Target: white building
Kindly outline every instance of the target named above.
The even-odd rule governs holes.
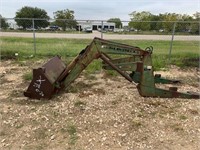
[[[115,28],[115,23],[109,22],[92,21],[83,21],[85,22],[78,21],[78,30],[84,30],[86,28],[91,28],[93,30],[101,30],[103,24],[103,30],[114,30]]]

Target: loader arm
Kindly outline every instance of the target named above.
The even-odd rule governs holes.
[[[113,69],[115,70],[129,81],[132,82],[134,82],[130,76],[125,72],[121,71],[121,69],[117,66],[112,63],[111,58],[106,54],[118,54],[123,55],[121,54],[136,56],[136,57],[145,55],[149,53],[140,49],[140,48],[127,45],[114,42],[108,41],[98,38],[94,38],[90,45],[88,45],[85,49],[81,51],[77,57],[70,63],[64,72],[59,80],[59,81],[63,81],[64,79],[64,86],[67,87],[77,78],[80,74],[94,59],[98,59],[99,57],[101,59]]]
[[[199,98],[199,94],[191,92],[187,93],[178,92],[176,87],[172,87],[168,90],[162,89],[156,87],[155,83],[177,83],[177,81],[161,78],[159,74],[154,76],[154,72],[152,64],[152,57],[151,57],[153,49],[152,47],[148,47],[144,50],[138,47],[128,45],[110,41],[98,38],[94,38],[92,42],[75,57],[67,66],[57,57],[53,58],[42,67],[38,69],[33,70],[33,79],[30,85],[24,95],[31,98],[38,98],[36,99],[45,98],[51,98],[54,94],[58,92],[63,88],[68,88],[69,86],[94,59],[99,59],[99,58],[103,60],[103,68],[107,70],[111,69],[116,71],[120,74],[131,83],[135,84],[137,88],[140,95],[146,97],[153,97],[174,98],[178,97],[183,98]],[[110,55],[114,55],[113,59]]]
[[[180,81],[165,79],[160,77],[154,76],[154,72],[153,70],[151,54],[152,54],[152,48],[148,48],[145,50],[139,49],[141,48],[114,42],[105,40],[98,38],[94,38],[90,45],[89,45],[83,50],[80,53],[72,62],[66,72],[63,76],[65,77],[64,82],[66,89],[80,74],[93,60],[99,58],[103,60],[104,68],[106,66],[113,70],[117,71],[121,75],[130,82],[136,85],[140,95],[147,97],[163,97],[170,98],[174,97],[191,98],[199,98],[199,94],[183,93],[177,91],[177,88],[171,88],[168,90],[156,88],[155,84],[156,82],[161,83],[176,83]],[[130,57],[125,57],[117,59],[112,59],[108,54],[120,55],[120,56],[124,55],[128,55]],[[138,81],[136,84],[135,78],[130,76],[134,73],[139,74]],[[133,71],[130,75],[125,71]]]

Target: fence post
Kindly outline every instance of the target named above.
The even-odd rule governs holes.
[[[101,37],[103,40],[103,21],[101,21]]]
[[[36,43],[35,30],[35,23],[34,18],[32,18],[32,22],[33,34],[33,43],[34,53],[34,57],[36,54]]]
[[[175,21],[173,25],[172,36],[170,46],[168,60],[168,64],[172,63],[171,62],[171,55],[172,49],[174,38],[176,25],[176,23]]]

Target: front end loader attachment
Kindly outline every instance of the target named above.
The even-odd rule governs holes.
[[[130,82],[135,84],[137,88],[140,95],[144,97],[150,97],[173,98],[185,98],[189,99],[191,98],[198,99],[200,98],[198,93],[190,92],[183,93],[178,91],[176,87],[172,87],[168,90],[162,89],[156,87],[156,83],[167,84],[171,84],[180,83],[180,80],[172,80],[164,78],[159,74],[154,75],[154,72],[152,64],[152,57],[153,47],[148,48],[144,50],[138,47],[118,43],[98,38],[94,38],[94,40],[73,59],[67,66],[61,61],[60,57],[56,56],[49,61],[41,67],[37,69],[33,69],[33,78],[28,88],[24,94],[25,96],[36,99],[43,99],[41,98],[49,99],[56,93],[63,88],[68,88],[69,86],[93,60],[99,58],[103,60],[103,69],[108,70],[115,70],[126,79]],[[115,57],[113,60],[110,54]],[[116,56],[120,56],[117,59]]]

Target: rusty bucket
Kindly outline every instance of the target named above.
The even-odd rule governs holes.
[[[27,97],[35,99],[42,99],[40,98],[50,99],[55,92],[59,90],[59,85],[57,85],[58,80],[57,80],[59,77],[64,71],[66,67],[66,65],[61,60],[59,56],[56,56],[54,57],[41,67],[37,69],[33,69],[33,78],[26,92],[24,92],[24,95]]]

